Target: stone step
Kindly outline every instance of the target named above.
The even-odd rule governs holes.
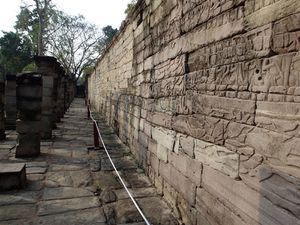
[[[0,163],[0,189],[1,191],[6,190],[19,189],[23,188],[26,184],[26,167],[24,163]]]

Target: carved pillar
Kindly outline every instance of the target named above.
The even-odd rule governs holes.
[[[15,130],[16,128],[17,111],[16,98],[16,75],[15,75],[10,74],[6,75],[5,94],[5,111],[6,119],[5,128],[8,130]]]
[[[41,109],[42,99],[43,83],[42,76],[37,73],[25,73],[17,75],[16,81],[17,85],[17,117],[18,117],[16,125],[17,125],[18,141],[16,151],[16,157],[34,157],[40,155],[40,140],[41,138],[40,129],[42,125],[41,122]]]
[[[43,89],[42,112],[42,116],[41,135],[42,139],[50,139],[52,136],[52,130],[55,126],[56,119],[55,110],[55,104],[57,96],[57,76],[56,69],[57,63],[56,58],[47,56],[35,56],[34,58],[37,68],[38,73],[42,74],[43,84]]]

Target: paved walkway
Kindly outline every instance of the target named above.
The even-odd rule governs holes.
[[[0,225],[80,225],[84,224],[93,225],[109,225],[120,224],[143,225],[142,220],[117,178],[103,150],[97,151],[88,151],[87,147],[93,145],[92,124],[86,117],[86,111],[83,99],[75,99],[64,119],[57,126],[52,140],[41,143],[41,156],[34,159],[21,160],[14,158],[16,134],[12,131],[8,135],[8,139],[0,144],[0,162],[26,162],[28,183],[25,190],[9,192],[0,192]],[[106,126],[104,120],[98,115],[100,128],[104,135],[104,138],[116,164],[139,204],[152,224],[172,225],[178,223],[174,218],[168,206],[156,191],[147,178],[137,166],[129,151],[119,140],[110,128]]]

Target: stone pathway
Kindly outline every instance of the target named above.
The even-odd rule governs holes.
[[[112,168],[104,151],[100,150],[96,151],[86,148],[93,145],[92,121],[86,118],[86,111],[83,99],[75,99],[70,109],[54,131],[53,140],[41,142],[41,157],[23,160],[14,158],[16,137],[16,132],[8,132],[6,141],[0,143],[0,163],[15,162],[25,162],[28,182],[26,189],[18,191],[0,192],[0,225],[75,225],[87,224],[92,225],[109,225],[122,224],[143,225],[142,219],[122,187]],[[98,116],[100,128],[106,143],[115,163],[146,216],[152,224],[173,225],[179,224],[173,215],[170,209],[147,178],[137,166],[129,151],[120,141],[110,128],[106,126],[103,118]]]

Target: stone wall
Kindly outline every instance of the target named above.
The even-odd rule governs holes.
[[[89,98],[92,105],[96,110],[106,115],[107,121],[115,130],[123,142],[129,146],[139,162],[163,196],[185,224],[210,225],[300,225],[300,40],[300,0],[144,0],[138,2],[137,6],[124,23],[120,32],[106,52],[99,60],[95,70],[88,80]]]

